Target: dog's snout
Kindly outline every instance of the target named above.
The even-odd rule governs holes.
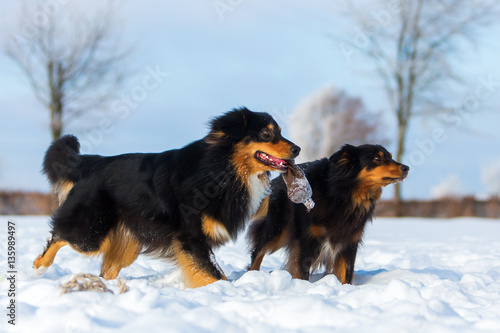
[[[300,147],[296,145],[292,145],[290,149],[292,153],[295,156],[293,157],[297,157],[299,154],[301,150],[301,148]]]
[[[408,173],[408,172],[410,168],[407,166],[403,164],[402,164],[400,168],[402,169],[400,170],[406,173]]]

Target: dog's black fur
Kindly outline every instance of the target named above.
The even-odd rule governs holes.
[[[376,203],[380,196],[383,186],[404,180],[410,168],[393,160],[391,154],[381,145],[364,145],[357,147],[346,145],[330,157],[300,165],[304,170],[313,190],[313,199],[316,205],[308,214],[303,204],[294,204],[287,197],[285,183],[280,176],[272,182],[272,193],[268,199],[263,202],[263,211],[267,211],[251,223],[249,233],[252,249],[250,270],[258,270],[266,253],[272,253],[283,247],[287,250],[288,261],[286,267],[294,278],[308,279],[310,272],[321,266],[326,267],[326,273],[334,273],[342,283],[352,283],[356,254],[367,222],[371,221]]]
[[[120,270],[133,262],[141,252],[173,260],[181,267],[188,286],[193,287],[201,286],[226,277],[213,258],[212,248],[234,238],[258,207],[260,202],[269,192],[269,171],[285,171],[287,163],[298,155],[300,148],[281,136],[279,126],[269,114],[253,112],[241,107],[212,120],[210,133],[204,138],[179,149],[156,153],[141,154],[137,153],[108,157],[93,155],[79,155],[79,140],[69,134],[54,142],[47,151],[43,165],[43,169],[59,198],[60,206],[52,217],[52,236],[44,252],[34,262],[34,268],[50,266],[59,248],[68,244],[74,249],[85,254],[103,256],[102,276],[107,279],[115,279]]]

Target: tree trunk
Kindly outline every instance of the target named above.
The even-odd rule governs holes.
[[[407,126],[407,121],[400,120],[398,126],[397,142],[396,161],[401,163],[404,152],[405,143]],[[401,185],[401,181],[395,184],[394,199],[394,212],[395,216],[400,217],[404,214],[402,207]]]
[[[48,64],[48,74],[49,84],[51,95],[50,94],[51,125],[52,139],[54,141],[60,138],[62,134],[63,124],[62,118],[63,116],[63,86],[64,82],[62,65],[58,62],[55,63],[51,58]]]
[[[53,103],[50,108],[51,110],[50,116],[51,118],[50,124],[52,136],[52,140],[55,141],[61,137],[63,128],[62,117],[63,111],[60,103]],[[52,186],[51,193],[51,213],[55,211],[58,208],[59,204],[58,200],[57,195],[54,188]]]
[[[54,141],[60,138],[62,134],[63,125],[62,122],[62,109],[58,107],[52,107],[51,114],[51,125],[52,140]]]

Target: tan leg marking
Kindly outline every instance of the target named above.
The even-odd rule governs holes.
[[[212,283],[218,281],[213,275],[199,267],[199,265],[192,255],[182,250],[181,246],[179,241],[175,240],[173,246],[173,250],[177,263],[180,267],[187,287],[191,288],[195,288],[207,285]],[[224,274],[222,277],[223,280],[227,280]]]
[[[38,256],[35,260],[32,266],[36,269],[42,267],[48,268],[53,262],[58,250],[64,246],[68,245],[68,242],[64,241],[55,241],[57,242],[52,242],[44,252],[44,253]]]
[[[346,281],[347,263],[345,259],[341,256],[337,256],[334,266],[334,273],[335,275],[339,280],[342,284],[346,284],[349,281]]]
[[[107,280],[115,279],[118,275],[121,269],[127,267],[135,261],[142,250],[142,246],[128,229],[122,225],[120,225],[115,229],[111,230],[104,240],[99,249],[98,254],[103,254],[103,263],[101,269],[101,276]]]

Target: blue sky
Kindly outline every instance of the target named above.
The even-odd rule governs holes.
[[[180,147],[205,135],[209,119],[237,106],[244,105],[254,110],[271,112],[286,131],[288,115],[301,100],[326,85],[333,85],[363,99],[371,110],[387,110],[385,95],[379,83],[360,57],[348,62],[332,35],[353,38],[353,26],[346,25],[332,1],[266,1],[262,0],[220,1],[152,1],[124,1],[118,16],[125,39],[136,45],[131,65],[138,70],[114,105],[124,108],[126,97],[138,92],[146,76],[156,70],[167,75],[123,113],[112,112],[87,120],[78,120],[68,126],[65,132],[77,135],[84,144],[85,152],[108,155],[130,152],[155,152]],[[439,122],[415,118],[411,127],[405,160],[412,168],[403,188],[404,198],[428,198],[432,189],[452,175],[458,180],[457,193],[483,196],[489,193],[481,179],[482,168],[500,160],[500,132],[497,127],[500,122],[500,86],[495,86],[490,94],[480,102],[474,110],[445,126]],[[43,155],[50,142],[47,111],[35,100],[26,79],[11,60],[0,54],[0,189],[14,189],[48,191],[48,183],[40,172]],[[500,29],[484,31],[468,54],[463,54],[457,66],[464,79],[464,94],[452,97],[464,102],[474,93],[484,80],[500,82],[498,34]],[[0,5],[0,23],[7,25],[19,5],[3,1]],[[102,118],[110,121],[104,133],[96,137],[95,130]],[[396,134],[391,113],[386,111],[389,135]],[[228,4],[224,13],[218,12],[213,5],[221,2]],[[439,132],[439,140],[433,140],[433,134]],[[387,189],[386,197],[393,192]],[[388,149],[394,151],[394,144]]]

